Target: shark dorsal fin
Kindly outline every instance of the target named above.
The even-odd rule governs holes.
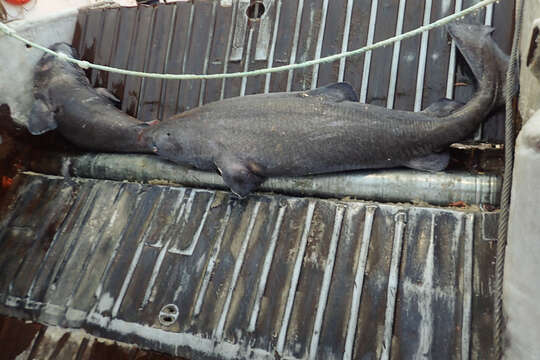
[[[460,102],[445,98],[442,98],[437,101],[433,103],[421,112],[427,115],[437,117],[444,117],[449,115],[456,110],[463,106],[464,104]]]
[[[330,101],[336,102],[349,101],[353,101],[358,102],[358,97],[355,91],[351,85],[345,82],[338,82],[311,90],[302,93],[303,96],[320,96],[324,97]]]

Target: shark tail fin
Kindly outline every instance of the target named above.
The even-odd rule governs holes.
[[[485,83],[495,82],[486,86],[495,86],[497,90],[495,106],[499,106],[504,104],[504,95],[503,91],[506,80],[506,73],[508,65],[508,56],[504,54],[492,38],[491,34],[495,29],[491,27],[477,24],[467,24],[459,22],[455,22],[447,25],[447,30],[472,71],[480,87]]]

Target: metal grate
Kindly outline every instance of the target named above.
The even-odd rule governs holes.
[[[475,1],[374,0],[370,1],[336,0],[263,0],[265,11],[259,21],[250,21],[246,15],[250,0],[222,1],[197,0],[150,7],[83,10],[79,16],[74,42],[83,59],[134,70],[168,73],[218,73],[257,69],[303,61],[360,47],[415,28],[472,5]],[[168,81],[127,77],[93,71],[89,75],[96,86],[108,87],[122,102],[123,110],[144,120],[162,118],[222,98],[270,91],[303,90],[342,80],[350,82],[359,94],[362,101],[392,108],[417,111],[446,96],[465,102],[473,93],[470,77],[456,67],[456,52],[444,29],[438,29],[385,48],[376,50],[365,55],[305,69],[241,79]],[[510,51],[513,1],[502,1],[469,17],[469,21],[495,25],[494,37],[504,51]],[[484,124],[479,139],[502,143],[503,123],[501,116],[495,116]]]

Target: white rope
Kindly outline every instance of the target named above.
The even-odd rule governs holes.
[[[287,71],[312,66],[318,64],[336,61],[342,58],[358,55],[365,52],[373,50],[380,47],[384,47],[403,40],[444,25],[471,13],[476,12],[480,9],[500,0],[483,0],[468,8],[406,33],[392,37],[387,39],[359,49],[344,52],[317,59],[295,64],[291,64],[277,67],[260,69],[259,70],[220,74],[172,74],[150,73],[121,69],[92,63],[86,61],[82,61],[51,50],[24,38],[17,34],[15,30],[0,22],[0,30],[6,34],[30,46],[62,59],[76,64],[83,69],[89,68],[121,74],[142,77],[162,79],[180,80],[201,79],[213,79],[232,78],[254,76],[277,72]]]

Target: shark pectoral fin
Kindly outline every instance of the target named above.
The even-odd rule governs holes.
[[[57,123],[54,116],[54,112],[50,108],[47,102],[41,99],[36,99],[33,104],[31,112],[29,117],[28,124],[28,131],[33,135],[39,135],[51,130],[57,129]]]
[[[435,153],[425,156],[413,159],[404,163],[403,165],[410,168],[418,170],[434,172],[441,171],[445,169],[448,166],[450,157],[448,152],[441,153]]]
[[[445,98],[441,98],[436,102],[433,103],[421,112],[427,115],[438,117],[444,117],[449,115],[464,105],[463,103],[449,99]]]
[[[100,88],[95,88],[96,92],[101,96],[109,100],[115,105],[120,104],[121,102],[121,100],[119,99],[114,95],[107,89],[102,87],[98,87]]]
[[[351,85],[345,82],[335,83],[314,89],[303,93],[304,96],[322,96],[326,98],[330,101],[336,102],[349,101],[353,101],[358,102],[358,97],[355,91]]]
[[[234,157],[223,155],[215,164],[225,183],[236,196],[242,198],[258,187],[265,179],[265,178],[255,174],[251,171],[240,161]]]

